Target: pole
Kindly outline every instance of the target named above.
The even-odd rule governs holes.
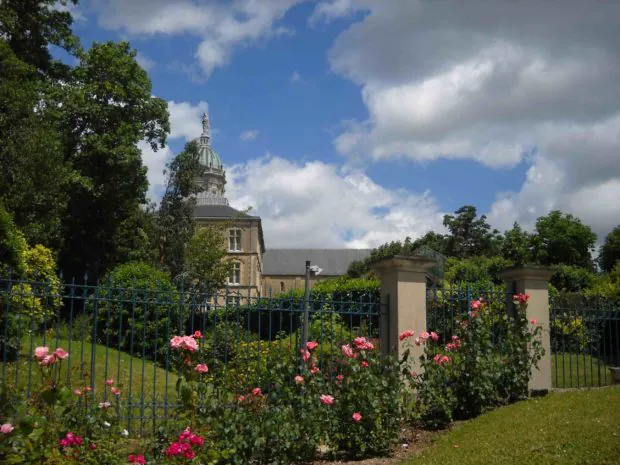
[[[309,284],[310,276],[310,270],[311,262],[307,259],[305,266],[305,282],[304,305],[303,326],[302,335],[301,348],[305,350],[308,340],[309,310],[309,294],[310,288]]]

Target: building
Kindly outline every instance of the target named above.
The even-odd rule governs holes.
[[[243,295],[256,296],[283,292],[297,288],[303,288],[305,276],[305,263],[308,259],[323,270],[312,282],[321,279],[340,276],[345,274],[351,262],[365,258],[370,254],[370,249],[265,249],[265,244],[261,218],[231,207],[225,195],[226,174],[220,156],[211,146],[209,117],[205,113],[202,118],[202,133],[196,141],[199,147],[200,161],[205,168],[204,173],[196,182],[202,187],[202,192],[197,196],[194,217],[198,225],[223,225],[227,231],[227,246],[229,253],[229,259],[233,261],[233,270],[228,280],[228,287],[237,290]]]

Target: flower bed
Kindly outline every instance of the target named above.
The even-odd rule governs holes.
[[[44,381],[42,389],[27,401],[15,402],[13,393],[3,391],[0,406],[0,462],[8,464],[30,463],[47,464],[78,463],[103,465],[125,463],[153,464],[286,463],[314,460],[318,457],[356,458],[389,454],[404,422],[413,421],[430,428],[442,428],[454,418],[469,418],[485,410],[526,395],[530,372],[542,354],[539,340],[540,328],[525,319],[526,296],[514,296],[519,309],[517,319],[500,318],[489,311],[482,300],[472,301],[470,314],[461,321],[455,334],[446,341],[436,331],[416,333],[411,329],[399,336],[406,349],[401,361],[380,356],[373,341],[359,336],[342,346],[340,356],[332,355],[325,374],[319,365],[320,341],[309,341],[296,358],[272,359],[259,379],[252,378],[253,385],[238,385],[234,390],[216,388],[212,378],[217,375],[207,364],[208,352],[201,333],[174,337],[169,343],[178,375],[176,386],[177,401],[182,407],[150,437],[133,438],[121,423],[120,402],[123,392],[113,379],[105,380],[101,398],[96,398],[89,386],[67,386],[60,383],[63,360],[70,356],[61,348],[37,347],[34,352]],[[417,368],[410,356],[410,344],[425,346]],[[501,335],[501,348],[496,342]]]

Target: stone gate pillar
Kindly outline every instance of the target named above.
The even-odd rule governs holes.
[[[371,267],[377,274],[381,283],[382,313],[380,327],[381,349],[383,353],[387,353],[401,357],[401,346],[398,336],[407,329],[412,329],[418,334],[426,329],[426,272],[435,265],[435,261],[420,256],[395,256],[380,260]],[[412,354],[416,362],[423,352],[423,348],[412,345]]]
[[[537,324],[542,326],[542,345],[545,351],[543,358],[538,362],[538,370],[534,369],[529,384],[529,390],[534,393],[543,393],[548,391],[552,386],[550,331],[549,300],[548,283],[554,271],[547,267],[520,266],[509,268],[499,273],[499,277],[504,280],[508,292],[528,294],[530,296],[526,312],[528,320],[536,320]]]

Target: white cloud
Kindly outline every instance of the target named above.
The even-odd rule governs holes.
[[[405,236],[417,237],[432,229],[440,230],[443,215],[438,209],[435,199],[428,193],[417,194],[405,191],[389,190],[377,184],[361,171],[345,172],[335,165],[316,161],[299,164],[279,157],[268,156],[227,168],[227,195],[234,207],[242,209],[252,206],[252,212],[262,217],[265,239],[268,247],[343,247],[358,248],[371,247],[393,240],[402,240]]]
[[[151,59],[139,51],[136,56],[136,60],[137,62],[144,70],[148,72],[149,71],[156,65],[155,61]]]
[[[202,131],[202,115],[208,112],[208,104],[204,101],[199,101],[195,106],[188,102],[182,102],[168,101],[168,108],[170,115],[171,131],[169,137],[171,139],[182,138],[189,140],[199,137]]]
[[[75,22],[87,23],[86,18],[78,6],[71,3],[63,4],[58,1],[51,7],[58,11],[65,12],[69,12]]]
[[[290,83],[292,84],[299,83],[303,82],[303,79],[300,73],[296,70],[292,73],[292,74],[289,80]]]
[[[620,177],[620,66],[620,30],[617,26],[620,4],[616,2],[599,2],[594,10],[589,2],[514,2],[475,0],[463,2],[332,0],[318,3],[312,18],[327,21],[356,12],[368,13],[339,35],[328,54],[332,70],[359,85],[369,116],[366,121],[348,123],[334,141],[336,149],[354,159],[372,161],[400,158],[426,162],[438,159],[470,159],[494,168],[510,168],[524,161],[530,165],[520,191],[500,193],[489,214],[495,226],[506,228],[516,219],[532,227],[535,218],[556,207],[581,216],[601,235],[609,229],[616,206],[605,209],[600,205],[620,198],[617,188]]]
[[[245,141],[253,141],[258,137],[259,133],[259,131],[255,129],[251,129],[253,130],[244,130],[240,135],[240,140]]]
[[[164,170],[168,162],[172,157],[172,152],[167,146],[155,152],[150,145],[144,142],[140,142],[138,146],[142,152],[142,160],[147,169],[147,176],[149,183],[149,187],[147,193],[147,198],[151,201],[158,202],[165,190],[166,177],[164,174]]]
[[[209,111],[207,102],[199,101],[195,106],[188,102],[182,102],[168,101],[168,108],[170,115],[170,119],[171,131],[168,137],[169,140],[181,139],[188,141],[198,137],[202,131],[201,118],[202,114]],[[143,162],[147,168],[147,176],[149,183],[149,188],[146,196],[153,201],[158,201],[165,190],[165,176],[163,172],[167,163],[171,160],[174,154],[168,146],[158,150],[157,152],[153,151],[149,144],[142,142],[138,145],[142,152],[142,158]]]
[[[199,38],[201,42],[194,54],[207,77],[215,68],[224,66],[228,63],[235,48],[272,36],[291,35],[292,31],[278,23],[290,9],[302,0],[240,0],[233,2],[222,3],[213,1],[205,2],[194,0],[180,0],[173,2],[166,0],[99,0],[97,5],[99,25],[107,29],[120,31],[133,35],[149,35],[156,34],[179,35],[188,33]]]

